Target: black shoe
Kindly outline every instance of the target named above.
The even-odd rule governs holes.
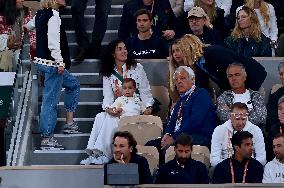
[[[84,48],[83,47],[75,57],[74,60],[76,62],[83,62],[85,58],[86,59],[88,55],[88,49]]]

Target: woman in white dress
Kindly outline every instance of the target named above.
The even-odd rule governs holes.
[[[116,99],[122,95],[122,81],[126,78],[131,78],[136,81],[136,86],[139,92],[139,96],[141,99],[143,104],[146,108],[144,114],[152,114],[152,106],[154,101],[152,96],[148,79],[142,65],[128,58],[128,53],[125,44],[120,40],[114,40],[107,46],[106,53],[102,61],[102,67],[101,72],[103,76],[103,95],[104,97],[102,107],[105,112],[97,114],[94,122],[93,127],[88,143],[86,151],[90,156],[90,157],[82,161],[81,164],[88,164],[92,163],[97,164],[103,164],[108,162],[112,158],[111,145],[111,138],[115,131],[120,116],[133,115],[139,115],[141,112],[137,113],[133,109],[132,105],[125,103],[123,110],[112,104],[117,105],[117,100],[114,104],[115,99]]]

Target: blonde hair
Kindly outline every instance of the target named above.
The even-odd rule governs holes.
[[[237,16],[238,17],[240,11],[245,11],[248,15],[251,21],[251,32],[250,36],[255,40],[258,42],[261,41],[261,34],[262,34],[260,26],[259,21],[256,14],[254,10],[246,6],[244,6],[238,11]],[[235,26],[231,34],[233,40],[237,40],[238,38],[242,38],[242,30],[239,25],[238,21],[236,21]]]
[[[264,2],[266,1],[261,0],[260,3],[260,8],[259,8],[261,16],[263,17],[265,25],[268,26],[270,19],[269,11],[268,7],[268,3]],[[246,4],[245,2],[245,5],[252,9],[256,8],[255,7],[255,1],[257,0],[245,0]]]
[[[202,0],[195,0],[194,6],[200,7],[203,8],[206,13],[210,19],[211,22],[214,22],[215,18],[217,17],[216,4],[215,0],[214,1],[212,5],[209,9],[205,9],[202,2],[200,1]]]
[[[184,57],[183,61],[183,65],[187,66],[195,70],[195,62],[203,56],[203,47],[207,47],[208,45],[203,44],[197,36],[191,34],[187,34],[182,37],[181,38],[176,40],[171,44],[169,52],[170,56],[169,69],[169,80],[170,90],[174,91],[175,88],[173,78],[174,73],[177,67],[179,66],[177,62],[174,60],[172,51],[172,47],[173,45],[177,45],[178,49],[180,50]]]
[[[55,0],[41,0],[40,3],[40,7],[43,8],[54,8],[54,9],[58,8],[57,5],[57,1]]]

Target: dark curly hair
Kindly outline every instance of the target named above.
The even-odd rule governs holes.
[[[113,137],[113,144],[116,137],[120,137],[124,138],[128,140],[129,147],[132,147],[133,148],[132,152],[133,154],[137,153],[137,147],[136,149],[137,143],[137,142],[134,137],[130,132],[126,131],[119,131],[115,133]]]
[[[5,19],[5,21],[7,25],[13,25],[15,22],[18,16],[20,16],[20,11],[22,10],[17,9],[16,4],[16,0],[5,0],[5,4],[4,2],[5,7],[3,11],[3,15]],[[25,16],[26,14],[27,16],[29,12],[29,8],[24,6],[23,8]]]
[[[112,76],[110,75],[114,73],[115,64],[115,60],[113,56],[114,53],[116,48],[119,43],[124,43],[124,41],[120,39],[116,39],[116,40],[111,41],[108,45],[103,56],[102,60],[102,64],[100,73],[104,76],[108,76],[106,77]],[[128,69],[130,69],[133,65],[134,67],[138,64],[137,63],[134,59],[131,59],[128,55],[126,62],[125,62]]]

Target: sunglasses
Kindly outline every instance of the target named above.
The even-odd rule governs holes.
[[[245,120],[249,115],[249,113],[234,113],[232,112],[231,114],[235,119],[240,120],[240,119]]]

